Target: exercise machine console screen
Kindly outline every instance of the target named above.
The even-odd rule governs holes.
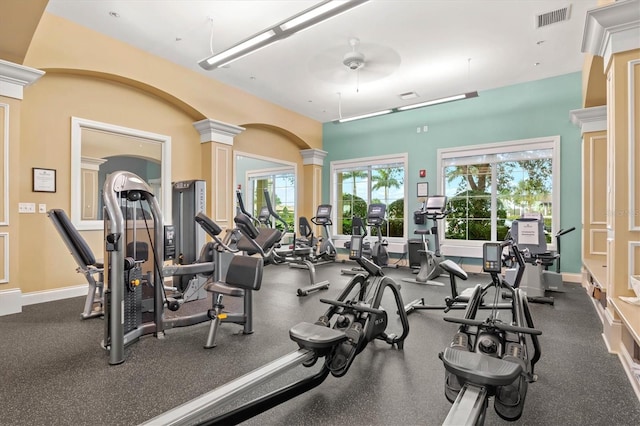
[[[362,247],[363,235],[352,235],[350,245],[349,258],[353,260],[362,259]]]
[[[431,196],[427,199],[425,208],[426,212],[431,213],[437,212],[441,214],[444,210],[447,202],[447,196]]]
[[[501,255],[503,249],[501,243],[485,243],[483,246],[483,268],[484,272],[493,273],[501,273]]]

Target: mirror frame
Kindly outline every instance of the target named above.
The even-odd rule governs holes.
[[[289,170],[293,169],[295,181],[295,198],[294,229],[297,223],[299,214],[298,177],[298,164],[296,163],[271,157],[268,157],[250,153],[239,151],[234,151],[233,161],[234,179],[235,181],[237,178],[237,172],[238,168],[237,166],[238,156],[251,158],[253,159],[265,161],[273,163],[278,163],[282,165],[282,168],[255,169],[256,172],[261,171]],[[248,187],[248,176],[245,174],[242,182],[235,182],[234,186],[236,189],[238,184],[242,185],[243,196],[246,196],[246,190]],[[253,208],[251,203],[250,205],[246,198],[245,202],[247,209]],[[293,228],[290,232],[294,232]]]
[[[161,143],[161,182],[162,188],[161,201],[161,208],[163,212],[171,212],[171,137],[169,136],[111,124],[76,117],[72,117],[71,124],[71,221],[78,230],[103,230],[103,220],[81,220],[81,213],[81,165],[82,129],[90,129],[140,139],[145,139],[152,143]],[[165,224],[170,224],[171,215],[165,215]]]

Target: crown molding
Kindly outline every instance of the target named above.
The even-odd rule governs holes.
[[[44,75],[46,73],[40,70],[6,61],[0,59],[0,95],[22,100],[23,98],[23,90],[24,86],[30,85]]]
[[[303,165],[314,165],[323,166],[324,159],[327,155],[327,152],[319,149],[309,149],[301,150],[300,152],[303,158]]]
[[[222,122],[211,119],[204,119],[192,124],[200,134],[200,139],[201,143],[216,142],[226,144],[232,146],[234,137],[246,129],[245,128]]]
[[[640,0],[617,1],[617,2],[587,11],[581,52],[603,57],[605,70],[613,54],[640,48]]]
[[[607,129],[607,110],[606,105],[604,106],[593,107],[574,110],[570,111],[571,122],[575,125],[580,127],[583,134],[588,132],[603,131]]]

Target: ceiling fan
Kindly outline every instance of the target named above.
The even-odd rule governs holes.
[[[390,75],[398,69],[401,61],[399,54],[389,47],[370,43],[361,43],[358,38],[353,37],[348,40],[349,50],[343,45],[330,48],[311,58],[309,65],[310,72],[319,79],[340,85],[351,85],[355,82],[357,91],[360,83],[366,83],[381,79]]]

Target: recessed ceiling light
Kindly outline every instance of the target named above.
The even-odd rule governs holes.
[[[180,37],[175,37],[175,41],[177,42],[182,41],[182,38]]]
[[[109,14],[111,17],[118,18],[120,17],[120,14],[114,11],[110,11]]]
[[[408,100],[416,98],[420,96],[415,92],[407,92],[399,95],[400,98],[404,100]]]
[[[535,61],[534,66],[538,66],[542,63],[539,62],[536,62]]]

